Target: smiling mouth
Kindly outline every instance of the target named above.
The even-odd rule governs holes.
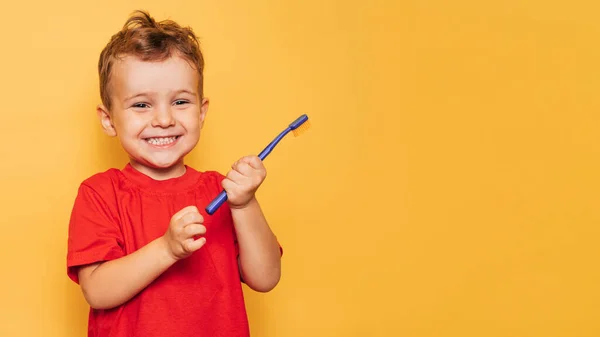
[[[145,141],[152,145],[159,146],[165,146],[173,143],[181,136],[172,136],[170,137],[159,137],[145,138]]]

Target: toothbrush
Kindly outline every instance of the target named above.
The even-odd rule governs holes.
[[[283,131],[266,147],[263,150],[258,156],[263,161],[272,151],[275,147],[289,132],[293,132],[294,136],[297,137],[309,128],[308,115],[304,114],[299,117],[293,122]],[[226,191],[223,190],[205,209],[208,214],[210,215],[214,214],[221,205],[227,200],[227,196]]]

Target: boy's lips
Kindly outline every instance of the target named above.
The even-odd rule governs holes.
[[[165,148],[173,146],[179,139],[182,136],[178,135],[177,135],[175,136],[154,137],[144,138],[144,139],[148,144],[154,147]]]

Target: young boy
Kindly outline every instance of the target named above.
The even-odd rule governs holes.
[[[249,336],[249,330],[241,285],[242,281],[255,291],[266,292],[274,288],[280,279],[281,249],[265,218],[254,194],[265,178],[266,170],[258,156],[247,156],[236,161],[226,177],[214,171],[199,172],[184,164],[184,158],[197,144],[209,104],[203,93],[203,58],[194,32],[171,21],[157,22],[146,12],[137,12],[110,41],[101,53],[99,64],[100,88],[102,103],[97,109],[102,128],[110,136],[116,136],[131,160],[122,170],[113,169],[91,176],[80,185],[70,219],[67,262],[68,276],[80,285],[84,296],[90,306],[88,335],[96,337]],[[203,210],[222,188],[226,190],[229,200],[211,217]]]

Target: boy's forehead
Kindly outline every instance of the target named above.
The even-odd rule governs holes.
[[[150,91],[179,90],[184,89],[197,91],[199,77],[197,71],[191,66],[190,62],[179,56],[172,56],[164,60],[150,61],[146,61],[131,55],[128,55],[117,58],[114,63],[111,76],[113,84],[114,94],[127,93],[134,91]]]

